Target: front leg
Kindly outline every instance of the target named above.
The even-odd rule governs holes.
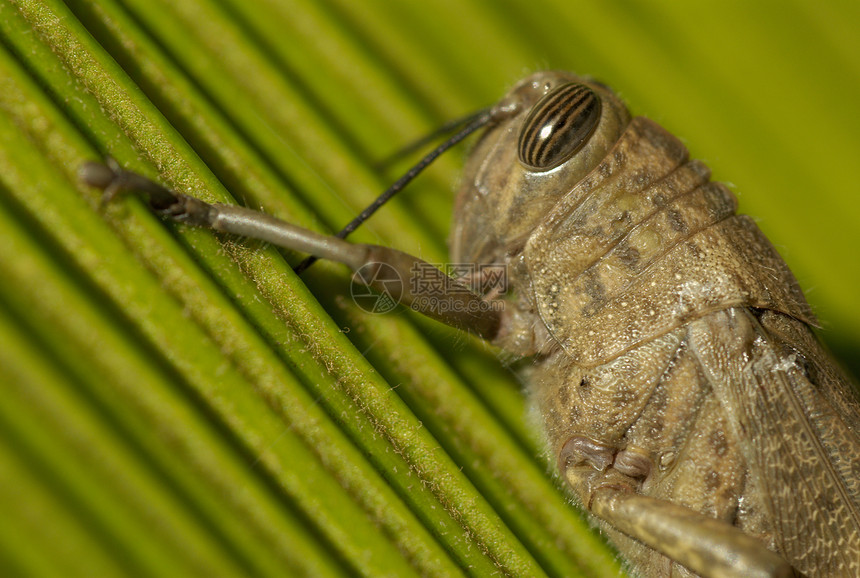
[[[233,205],[209,204],[199,199],[170,190],[140,175],[123,169],[110,159],[107,164],[87,162],[79,169],[79,178],[84,184],[104,190],[106,201],[123,192],[142,192],[153,211],[175,221],[261,240],[282,247],[345,264],[355,272],[354,280],[378,291],[383,291],[399,302],[431,318],[489,340],[497,336],[502,320],[502,312],[492,307],[468,288],[421,259],[387,247],[351,243],[332,235],[324,235],[293,225],[264,213]],[[421,274],[421,283],[410,282],[419,270]]]

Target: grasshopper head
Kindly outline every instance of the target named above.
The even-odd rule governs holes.
[[[456,262],[490,263],[501,262],[520,251],[534,228],[544,219],[552,207],[579,181],[603,160],[630,122],[630,114],[618,97],[602,84],[566,72],[546,71],[534,74],[520,82],[494,107],[494,120],[471,152],[465,168],[458,195],[451,241],[452,259]]]

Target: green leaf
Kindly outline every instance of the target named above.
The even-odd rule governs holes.
[[[374,162],[442,123],[491,103],[522,75],[540,68],[568,69],[597,77],[620,91],[635,113],[648,115],[685,139],[694,156],[708,161],[717,179],[734,182],[744,212],[754,215],[794,269],[824,324],[824,336],[837,351],[856,351],[860,338],[860,314],[854,304],[859,217],[850,166],[860,153],[858,9],[847,3],[838,10],[790,3],[657,5],[622,2],[389,2],[190,0],[13,0],[0,4],[0,301],[0,497],[0,571],[5,575],[410,575],[618,576],[619,566],[610,549],[589,530],[552,475],[538,435],[529,424],[519,383],[492,348],[407,312],[368,316],[349,297],[349,273],[323,262],[299,279],[291,271],[302,255],[158,221],[133,197],[101,206],[99,193],[76,184],[80,163],[110,155],[124,165],[205,200],[243,204],[320,231],[337,230],[396,178],[396,168],[379,175]],[[390,245],[437,263],[445,261],[453,188],[463,152],[445,157],[355,235],[356,240]]]

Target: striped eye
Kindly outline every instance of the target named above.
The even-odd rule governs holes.
[[[520,134],[518,148],[520,162],[530,168],[542,171],[548,170],[561,164],[582,148],[596,128],[601,116],[601,102],[598,96],[589,88],[581,84],[570,83],[561,86],[541,98],[528,115]]]

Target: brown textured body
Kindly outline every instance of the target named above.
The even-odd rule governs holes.
[[[349,265],[359,281],[433,318],[480,335],[512,353],[535,359],[529,371],[530,393],[543,419],[549,452],[575,497],[605,530],[636,572],[644,576],[702,576],[706,577],[860,576],[860,404],[812,333],[813,316],[792,273],[750,218],[736,214],[736,199],[670,134],[646,118],[633,118],[608,87],[565,73],[542,72],[525,79],[494,107],[470,119],[458,138],[490,123],[466,164],[452,238],[452,256],[456,262],[507,268],[507,286],[482,296],[436,269],[433,278],[446,290],[437,295],[434,283],[405,283],[422,260],[386,247],[348,243],[339,237],[322,235],[242,207],[210,204],[165,188],[115,164],[87,163],[80,168],[81,181],[104,190],[107,199],[126,189],[144,193],[152,209],[173,220],[255,238]]]
[[[812,334],[813,315],[787,266],[749,217],[737,215],[735,197],[721,184],[710,182],[707,167],[689,159],[682,143],[650,120],[633,117],[607,88],[564,73],[540,73],[519,84],[507,98],[524,110],[488,130],[471,155],[460,194],[452,243],[454,261],[508,264],[510,296],[499,345],[515,353],[536,356],[529,377],[533,399],[545,423],[548,447],[579,502],[588,510],[600,488],[640,494],[677,504],[740,529],[783,557],[796,569],[810,576],[860,576],[860,413],[851,389]],[[571,82],[587,84],[603,101],[599,124],[585,144],[569,159],[541,173],[518,162],[516,140],[530,106],[558,86]],[[602,527],[637,572],[644,576],[692,574],[642,540],[629,538],[603,520]],[[661,551],[713,548],[704,534],[689,534],[689,544],[662,544]]]

